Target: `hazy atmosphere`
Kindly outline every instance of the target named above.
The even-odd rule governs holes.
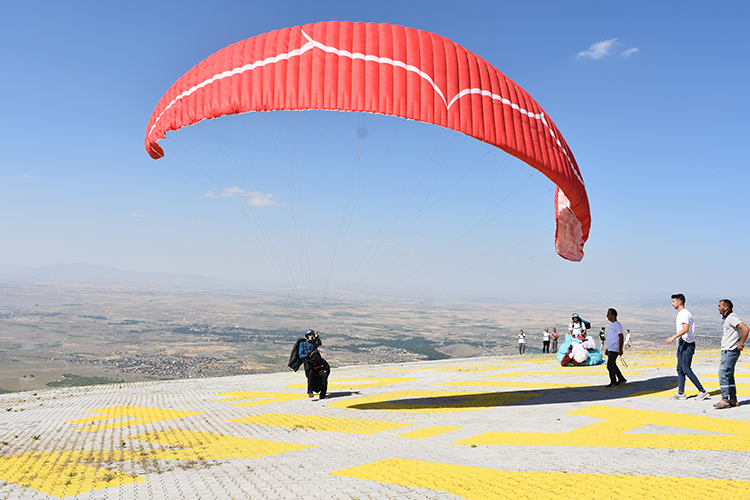
[[[589,300],[664,299],[676,291],[709,299],[746,295],[748,272],[743,259],[748,240],[744,192],[749,180],[745,150],[748,66],[743,63],[750,44],[743,24],[749,13],[745,2],[574,2],[428,2],[325,3],[293,2],[279,6],[254,2],[127,2],[5,2],[0,27],[3,105],[0,126],[0,264],[6,273],[61,264],[84,264],[134,272],[188,274],[307,300],[452,297],[554,302],[561,297]],[[567,262],[554,253],[554,185],[529,166],[496,149],[455,133],[399,119],[341,113],[265,113],[205,122],[162,140],[167,156],[153,161],[142,147],[147,119],[162,94],[189,68],[228,44],[275,29],[325,20],[387,22],[439,33],[478,54],[529,91],[559,127],[578,160],[591,202],[592,228],[582,263]],[[414,175],[426,181],[413,190]]]

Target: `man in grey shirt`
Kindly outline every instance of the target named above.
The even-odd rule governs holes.
[[[713,406],[718,409],[723,409],[738,406],[734,374],[735,366],[746,341],[750,330],[733,311],[733,303],[728,299],[724,299],[719,302],[718,309],[723,319],[723,335],[721,343],[721,358],[719,372],[719,380],[723,399]]]

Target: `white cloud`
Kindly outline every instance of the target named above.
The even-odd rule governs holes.
[[[610,55],[610,51],[615,44],[617,44],[617,38],[612,39],[595,43],[590,46],[589,49],[578,53],[577,56],[579,58],[587,58],[591,59],[598,60],[602,59],[607,56]]]
[[[252,206],[258,207],[269,206],[277,206],[275,205],[285,206],[287,203],[280,203],[272,200],[273,196],[272,194],[264,194],[257,192],[251,192],[252,196],[247,200],[246,204]]]
[[[132,213],[131,216],[133,217],[140,218],[144,218],[148,217],[149,213]]]
[[[205,194],[206,197],[212,198],[227,197],[239,196],[243,196],[248,192],[236,186],[231,186],[233,187],[225,188],[218,196],[211,191],[207,191]]]
[[[640,48],[634,47],[629,49],[628,49],[621,53],[620,57],[626,58],[633,54],[640,52]]]
[[[236,186],[233,186],[225,189],[219,194],[215,194],[211,191],[206,191],[205,196],[211,198],[226,198],[238,196],[240,197],[247,198],[245,203],[250,206],[258,207],[275,206],[285,206],[287,203],[280,203],[273,200],[273,194],[270,193],[266,194],[256,191],[247,191]]]

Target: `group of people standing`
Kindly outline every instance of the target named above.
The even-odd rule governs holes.
[[[728,299],[722,299],[718,305],[718,311],[722,318],[721,355],[719,369],[719,377],[722,399],[712,406],[718,409],[732,408],[738,405],[735,379],[735,367],[749,335],[750,329],[733,310],[733,302]],[[700,401],[711,398],[692,369],[692,361],[695,351],[695,325],[692,315],[685,306],[685,297],[682,293],[671,295],[673,307],[677,310],[676,325],[676,333],[666,340],[667,345],[677,341],[677,362],[678,390],[670,399],[679,400],[687,399],[685,392],[685,380],[690,380],[699,391],[695,399]],[[606,315],[611,324],[606,332],[604,326],[599,334],[602,350],[607,357],[607,366],[610,382],[606,387],[617,387],[627,382],[617,364],[617,359],[622,356],[625,348],[632,348],[630,330],[623,330],[622,324],[618,320],[618,312],[613,308],[609,308]],[[587,325],[578,314],[573,314],[567,331],[573,338],[586,339]],[[551,343],[553,351],[557,352],[557,341],[559,337],[555,327],[551,333],[547,327],[542,334],[542,353],[549,353]],[[519,354],[525,354],[525,335],[522,329],[519,335]]]
[[[733,310],[733,302],[728,299],[722,299],[718,305],[718,311],[722,318],[722,332],[720,364],[718,373],[722,399],[713,406],[717,409],[724,409],[738,406],[735,379],[735,367],[750,332],[748,327]],[[678,391],[670,398],[676,400],[686,400],[685,383],[689,379],[699,391],[695,399],[700,401],[710,398],[710,396],[691,367],[695,349],[695,325],[692,315],[685,306],[686,299],[682,293],[671,295],[672,305],[678,312],[676,318],[676,333],[665,341],[667,345],[677,341],[677,361]],[[606,354],[608,358],[607,366],[611,383],[606,387],[614,387],[624,384],[626,381],[616,364],[617,357],[621,356],[626,342],[621,325],[617,319],[617,312],[613,309],[608,309],[607,316],[611,323],[606,339]]]
[[[558,348],[558,343],[559,335],[554,327],[550,333],[549,328],[545,328],[543,334],[543,342],[542,353],[550,353],[550,344],[553,351],[556,352]],[[518,342],[519,354],[525,354],[526,336],[523,330],[520,330],[518,337]]]
[[[718,409],[730,408],[738,405],[734,372],[736,364],[747,340],[750,330],[733,310],[733,302],[723,298],[718,305],[718,311],[722,318],[721,356],[719,370],[719,377],[722,399],[712,406]],[[685,307],[685,295],[675,293],[672,297],[672,306],[677,310],[675,334],[666,340],[667,345],[677,341],[677,359],[678,391],[670,399],[685,400],[685,382],[689,379],[699,391],[696,400],[701,401],[711,397],[691,368],[695,347],[695,324],[691,313]],[[317,392],[323,400],[327,394],[327,383],[330,367],[317,350],[322,344],[318,334],[312,330],[307,330],[305,337],[298,340],[292,351],[289,366],[296,371],[303,363],[308,381],[307,391],[310,398]],[[603,327],[600,334],[601,348],[607,358],[607,368],[610,380],[609,388],[622,385],[627,382],[616,362],[630,342],[630,331],[624,332],[615,308],[608,308],[606,316],[611,325],[605,335]],[[573,314],[567,331],[571,336],[581,339],[586,338],[587,325],[578,314]],[[542,335],[543,353],[549,353],[551,347],[556,353],[559,335],[555,329],[545,328]],[[526,337],[521,329],[518,338],[519,354],[525,354]]]
[[[551,333],[547,327],[542,333],[542,353],[548,353],[552,352],[556,353],[558,349],[558,342],[560,335],[554,326]],[[574,313],[571,318],[571,322],[568,327],[568,333],[575,338],[586,338],[587,330],[586,322],[581,319],[579,314]],[[518,337],[519,354],[525,354],[526,336],[523,330],[520,330]],[[604,350],[604,340],[605,336],[603,327],[600,334],[601,346]],[[628,329],[625,341],[625,346],[630,347],[630,332]]]
[[[558,349],[558,342],[560,335],[554,326],[551,333],[547,327],[542,333],[542,353],[556,353]],[[586,323],[581,319],[579,314],[575,313],[571,317],[571,322],[568,327],[568,333],[575,338],[586,337],[587,330]],[[526,335],[522,329],[518,336],[518,342],[519,354],[524,354],[526,345]],[[630,332],[628,329],[625,341],[625,346],[630,347]],[[604,326],[600,334],[600,338],[603,350],[604,346]]]
[[[743,349],[750,330],[733,310],[733,302],[728,299],[722,299],[718,305],[718,311],[722,318],[722,332],[720,365],[718,373],[722,399],[712,406],[718,409],[732,408],[738,405],[734,373],[736,364]],[[687,398],[685,394],[685,383],[688,378],[700,392],[695,400],[701,401],[710,397],[691,367],[693,356],[695,352],[695,326],[692,315],[685,307],[685,295],[675,293],[672,297],[672,306],[678,311],[676,319],[676,334],[666,340],[667,345],[677,340],[677,357],[678,391],[670,399],[683,400]]]

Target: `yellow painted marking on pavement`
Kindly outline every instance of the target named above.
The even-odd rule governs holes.
[[[346,378],[329,380],[328,389],[336,389],[357,388],[383,386],[417,381],[417,378],[391,377],[387,377],[383,378]],[[284,386],[287,388],[298,388],[307,389],[307,382],[303,382]]]
[[[233,436],[207,432],[201,432],[176,429],[164,431],[145,433],[129,437],[131,439],[164,445],[169,448],[152,450],[148,458],[160,460],[210,460],[248,458],[258,458],[315,447],[314,446]]]
[[[676,354],[669,356],[657,356],[637,357],[623,356],[629,367],[648,368],[648,369],[659,368],[676,368]],[[719,361],[718,351],[716,355],[694,356],[693,359],[694,363],[701,361]],[[601,365],[605,368],[606,368],[606,365]]]
[[[668,449],[713,450],[750,451],[750,422],[723,418],[680,414],[665,412],[596,405],[584,407],[566,414],[600,418],[601,422],[563,433],[525,432],[490,432],[456,442],[455,444],[534,446],[579,446],[583,443],[590,447]],[[724,434],[726,435],[666,434],[645,434],[628,432],[649,425],[654,425]]]
[[[627,360],[629,366],[649,369],[662,368],[676,368],[676,360],[656,363],[645,363],[631,362]]]
[[[314,446],[183,430],[169,430],[133,436],[126,438],[165,445],[165,448],[144,450],[132,447],[115,450],[76,450],[27,453],[0,457],[0,480],[22,486],[57,497],[64,497],[101,489],[125,485],[146,480],[145,478],[123,473],[111,468],[111,464],[159,460],[210,460],[244,458],[259,458],[313,447]]]
[[[734,481],[722,479],[706,479],[647,476],[507,471],[462,465],[392,458],[336,471],[332,475],[445,492],[470,500],[511,499],[526,498],[538,500],[558,500],[562,498],[574,498],[584,500],[598,500],[615,497],[620,500],[640,500],[644,498],[659,500],[671,500],[675,498],[710,500],[723,500],[727,498],[744,498],[750,490],[750,481]]]
[[[93,456],[93,452],[79,451],[59,451],[55,452],[38,452],[0,457],[0,480],[15,484],[57,497],[64,497],[101,489],[145,481],[146,479],[117,471],[93,466],[86,463],[88,457]],[[112,452],[102,452],[107,456]]]
[[[460,371],[473,372],[490,371],[511,368],[515,368],[521,366],[516,364],[500,364],[496,365],[479,365],[457,366],[446,366],[426,367],[403,370],[393,370],[394,373],[403,373],[428,370],[451,371]]]
[[[308,398],[307,394],[303,393],[259,392],[260,391],[236,391],[216,394],[214,395],[223,397],[217,401],[225,402],[254,399],[259,401],[249,401],[232,405],[233,406],[241,406],[246,407],[273,403],[280,402],[284,402]]]
[[[590,387],[591,383],[555,383],[533,382],[496,381],[480,380],[476,381],[456,381],[440,383],[435,385],[450,386],[462,386],[485,387],[523,388],[530,389],[556,389],[580,387]]]
[[[540,375],[549,377],[551,375],[555,377],[563,375],[572,375],[576,376],[587,375],[607,375],[606,367],[600,370],[586,369],[577,369],[574,367],[566,370],[564,367],[559,367],[566,371],[560,373],[556,372],[529,371],[505,373],[483,377],[486,379],[502,379],[519,377]],[[626,373],[630,375],[638,374],[643,372],[643,370],[635,371],[622,368]]]
[[[437,425],[439,426],[434,426],[416,430],[401,434],[397,435],[397,437],[417,439],[422,439],[427,438],[461,429],[464,428],[459,426],[447,426]]]
[[[677,383],[670,384],[670,388],[664,390],[650,391],[641,391],[628,396],[629,397],[662,397],[667,398],[674,395],[677,387]],[[709,384],[704,383],[704,387],[711,396],[717,396],[721,397],[721,391],[718,385],[713,386]],[[740,384],[737,384],[738,388],[736,392],[738,396],[750,396],[750,390],[739,388]],[[686,390],[685,394],[689,399],[694,396],[698,395],[697,390]]]
[[[196,412],[167,409],[123,405],[106,408],[87,410],[90,412],[103,414],[104,415],[94,416],[67,421],[71,423],[90,423],[91,425],[86,426],[76,429],[79,431],[91,431],[103,429],[111,429],[132,426],[186,417],[200,414],[203,412]],[[119,421],[96,425],[95,422],[110,419],[124,419]]]
[[[509,404],[539,396],[540,393],[492,392],[437,391],[414,390],[410,391],[400,391],[330,403],[328,406],[332,408],[366,410],[429,413],[435,413],[477,410]]]
[[[564,374],[567,375],[599,375],[603,373],[607,373],[606,365],[599,365],[594,367],[566,366],[560,366],[559,363],[552,367],[552,372],[546,372],[547,375],[553,374],[555,376]],[[537,372],[529,372],[532,373],[539,373]]]
[[[628,357],[628,358],[638,362],[653,362],[668,361],[672,361],[676,363],[676,353],[672,353],[671,355],[665,356],[633,356],[628,354],[624,355]],[[701,356],[693,356],[693,360],[696,361],[719,360],[719,353],[715,356],[711,355]]]
[[[371,420],[303,415],[269,413],[236,419],[230,421],[235,422],[258,425],[273,426],[320,431],[368,435],[409,426],[414,424]]]

